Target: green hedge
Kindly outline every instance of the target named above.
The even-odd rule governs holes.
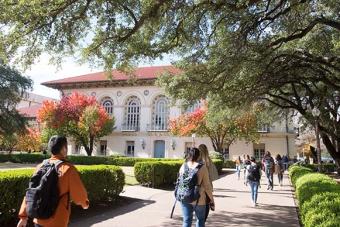
[[[235,169],[236,168],[236,164],[235,161],[231,160],[225,160],[223,166],[225,168],[230,168]]]
[[[101,165],[97,166],[82,166],[77,168],[80,173],[83,182],[87,190],[90,202],[94,203],[106,201],[114,201],[122,191],[125,183],[125,176],[121,168],[116,166],[110,166]],[[33,173],[34,169],[24,169],[20,170],[0,171],[0,193],[1,197],[0,208],[0,226],[5,226],[14,218],[16,218],[25,193],[25,189],[28,187],[28,183]]]
[[[301,211],[301,218],[303,223],[305,227],[313,227],[317,226],[332,227],[340,226],[340,194],[335,192],[326,192],[313,196],[311,200],[303,204]]]
[[[299,204],[302,223],[306,227],[323,226],[327,226],[331,227],[335,226],[339,226],[340,220],[340,185],[333,179],[321,173],[313,173],[312,169],[302,166],[294,165],[289,168],[289,174],[292,180],[292,182],[296,190],[296,194]]]
[[[73,164],[82,165],[97,165],[102,164],[107,165],[130,166],[134,166],[135,162],[148,161],[178,161],[184,159],[176,159],[154,158],[141,158],[131,157],[109,156],[74,156],[70,155],[67,159]],[[39,153],[33,154],[24,153],[22,154],[0,154],[0,162],[26,163],[41,163],[45,159],[49,158],[50,156]]]
[[[311,173],[314,171],[311,169],[306,167],[295,165],[293,165],[289,167],[289,176],[294,186],[295,184],[297,179],[302,176],[309,173]]]
[[[179,170],[184,161],[147,161],[145,162],[136,162],[134,167],[134,171],[136,179],[140,184],[157,188],[167,186],[174,185],[177,179]],[[223,167],[223,161],[218,159],[214,159],[212,160],[215,165],[220,174]]]
[[[212,161],[216,167],[218,171],[219,175],[220,173],[221,175],[222,171],[224,164],[223,160],[219,159],[212,159]]]

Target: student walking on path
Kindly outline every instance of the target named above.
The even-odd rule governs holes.
[[[274,164],[274,160],[271,155],[269,151],[267,151],[262,161],[262,162],[266,176],[266,177],[268,181],[268,185],[267,190],[273,190],[274,184],[273,180],[273,176],[275,168]]]
[[[238,179],[239,180],[240,180],[240,176],[242,164],[242,161],[240,155],[236,160],[235,162],[236,164],[236,168]]]
[[[282,187],[283,183],[283,173],[285,170],[284,171],[284,166],[283,161],[280,155],[281,154],[278,154],[275,159],[275,172],[278,176],[278,181],[280,186]]]
[[[243,165],[244,171],[244,183],[247,187],[248,180],[247,178],[248,172],[248,166],[251,164],[250,157],[249,155],[244,155]]]
[[[67,151],[67,141],[66,137],[60,136],[52,136],[47,147],[52,154],[51,158],[38,165],[34,174],[30,182],[30,186],[23,200],[19,213],[20,220],[17,226],[20,227],[26,227],[27,224],[28,216],[34,218],[35,227],[64,227],[68,226],[69,218],[71,209],[70,204],[70,200],[86,209],[89,207],[89,203],[86,190],[75,167],[66,161]],[[35,193],[40,187],[41,189],[39,194]],[[55,206],[51,206],[53,203]]]
[[[255,207],[257,206],[258,190],[260,184],[261,174],[261,168],[256,162],[255,158],[253,157],[251,157],[250,161],[251,161],[250,165],[247,166],[248,173],[247,177],[249,185],[250,185],[251,193],[251,197],[253,206]]]
[[[200,155],[200,151],[196,148],[191,148],[187,155],[186,161],[181,167],[179,173],[179,178],[177,183],[175,192],[176,200],[181,201],[183,220],[183,227],[191,227],[193,218],[193,213],[195,213],[197,221],[196,223],[196,227],[204,227],[206,219],[206,207],[207,201],[209,201],[210,207],[213,211],[215,208],[214,200],[212,192],[213,191],[207,167],[203,164],[199,162]]]

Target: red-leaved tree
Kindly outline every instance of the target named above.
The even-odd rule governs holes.
[[[45,101],[38,113],[38,120],[43,124],[44,130],[61,134],[72,137],[76,142],[84,147],[88,156],[91,156],[93,151],[95,142],[99,140],[100,138],[109,134],[112,132],[114,124],[114,118],[110,117],[102,106],[98,103],[94,97],[85,95],[75,92],[68,96],[64,96],[60,102],[50,101]]]
[[[210,138],[215,151],[221,153],[222,153],[224,147],[228,148],[236,139],[244,139],[248,141],[258,141],[259,135],[257,131],[258,127],[258,120],[254,110],[243,111],[245,110],[237,110],[222,108],[212,105],[206,103],[206,104],[191,113],[185,113],[174,119],[170,119],[169,126],[170,131],[173,135],[182,136],[189,136],[194,133],[200,136],[206,136]]]

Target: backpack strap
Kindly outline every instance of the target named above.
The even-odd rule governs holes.
[[[44,159],[42,163],[42,166],[45,166],[49,164],[49,159]]]

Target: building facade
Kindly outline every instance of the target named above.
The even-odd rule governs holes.
[[[93,155],[105,155],[120,154],[137,157],[178,158],[183,157],[184,151],[192,146],[205,143],[212,152],[213,148],[209,138],[176,137],[171,135],[168,131],[168,120],[177,117],[183,113],[188,111],[192,111],[199,106],[194,106],[184,109],[180,102],[171,100],[165,96],[163,89],[155,85],[155,81],[160,74],[168,71],[172,73],[178,73],[178,70],[172,66],[158,66],[156,67],[144,67],[136,69],[132,78],[117,71],[112,71],[112,80],[104,73],[95,73],[52,81],[45,82],[43,85],[60,90],[62,96],[71,94],[74,91],[91,96],[95,96],[99,103],[101,103],[108,113],[115,118],[115,126],[111,134],[102,138],[97,144]],[[260,129],[261,133],[261,138],[259,144],[248,143],[244,141],[238,141],[232,144],[229,149],[225,151],[227,158],[234,159],[240,155],[246,154],[253,155],[258,158],[262,157],[265,151],[270,151],[274,154],[287,154],[291,157],[296,155],[294,140],[295,134],[292,126],[284,122],[277,122],[271,126]],[[70,154],[85,154],[85,151],[79,146],[71,142],[69,149]]]

